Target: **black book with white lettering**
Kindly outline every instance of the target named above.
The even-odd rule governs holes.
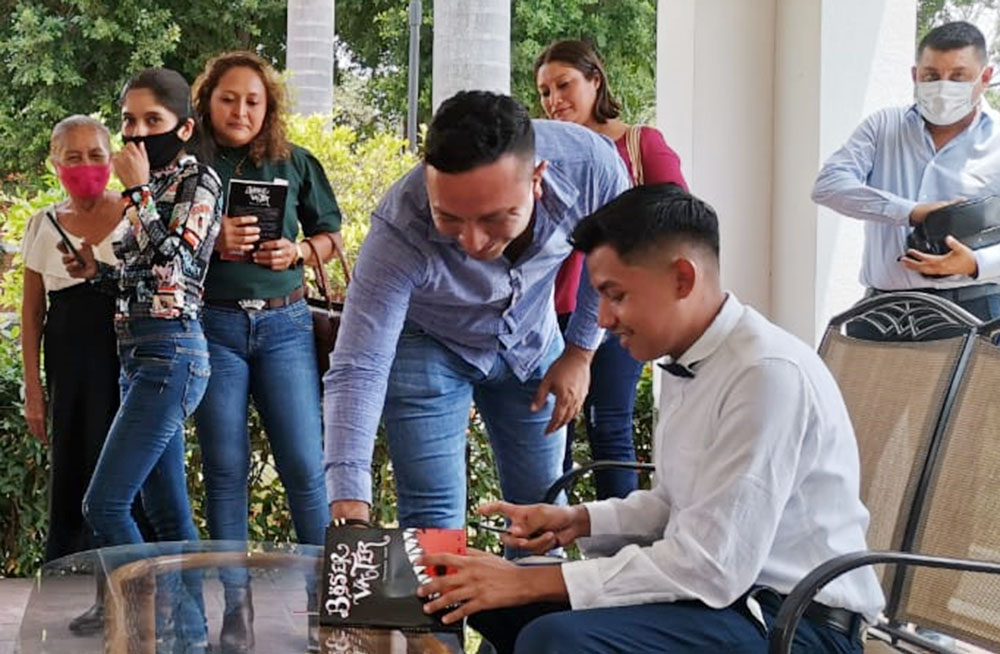
[[[329,627],[366,627],[412,631],[462,631],[461,621],[447,626],[440,621],[441,614],[429,615],[423,612],[424,599],[416,597],[417,588],[437,576],[448,574],[451,570],[426,568],[416,564],[417,559],[426,554],[446,553],[461,554],[466,553],[466,535],[463,529],[362,528],[331,525],[327,529],[323,568],[320,624]]]
[[[260,239],[255,243],[254,251],[264,242],[281,238],[289,183],[285,180],[262,181],[239,179],[233,178],[229,182],[225,214],[230,217],[247,216],[256,216],[258,220],[257,225],[260,230]],[[249,256],[236,254],[222,257],[228,260],[239,259],[249,259]]]

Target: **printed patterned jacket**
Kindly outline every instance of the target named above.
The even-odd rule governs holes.
[[[205,277],[216,238],[220,230],[223,196],[219,177],[211,168],[198,162],[193,156],[184,155],[173,168],[153,172],[149,184],[128,189],[123,194],[125,221],[113,249],[121,264],[115,267],[100,263],[98,274],[91,282],[105,288],[111,286],[118,299],[116,319],[147,317],[166,319],[186,318],[198,319]]]

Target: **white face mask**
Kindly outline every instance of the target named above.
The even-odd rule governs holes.
[[[940,126],[951,125],[958,122],[972,112],[976,105],[974,97],[976,82],[961,82],[945,80],[927,82],[918,82],[915,86],[914,97],[920,113],[929,123]]]

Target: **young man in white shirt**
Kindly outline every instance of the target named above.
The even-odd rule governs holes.
[[[717,216],[708,205],[671,184],[633,188],[583,221],[573,233],[574,245],[586,253],[589,278],[600,294],[599,323],[614,332],[637,360],[666,359],[654,453],[657,473],[653,489],[635,491],[627,497],[574,506],[490,504],[480,508],[482,514],[501,514],[511,522],[503,543],[540,553],[577,540],[592,558],[546,567],[521,567],[488,554],[425,557],[424,565],[449,565],[458,570],[420,588],[430,612],[458,603],[444,618],[450,622],[475,613],[472,623],[502,652],[767,652],[767,632],[782,598],[809,570],[838,555],[864,549],[869,514],[859,499],[859,460],[853,430],[836,382],[813,350],[721,289]],[[866,568],[841,577],[821,591],[799,630],[797,646],[803,652],[861,652],[862,626],[882,609],[883,597],[873,571]]]

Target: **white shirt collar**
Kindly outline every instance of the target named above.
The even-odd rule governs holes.
[[[732,292],[727,292],[726,297],[720,309],[706,330],[702,334],[681,356],[677,358],[676,362],[689,368],[698,364],[711,356],[726,340],[735,327],[743,314],[744,307]],[[666,357],[667,362],[671,361],[671,357]]]

